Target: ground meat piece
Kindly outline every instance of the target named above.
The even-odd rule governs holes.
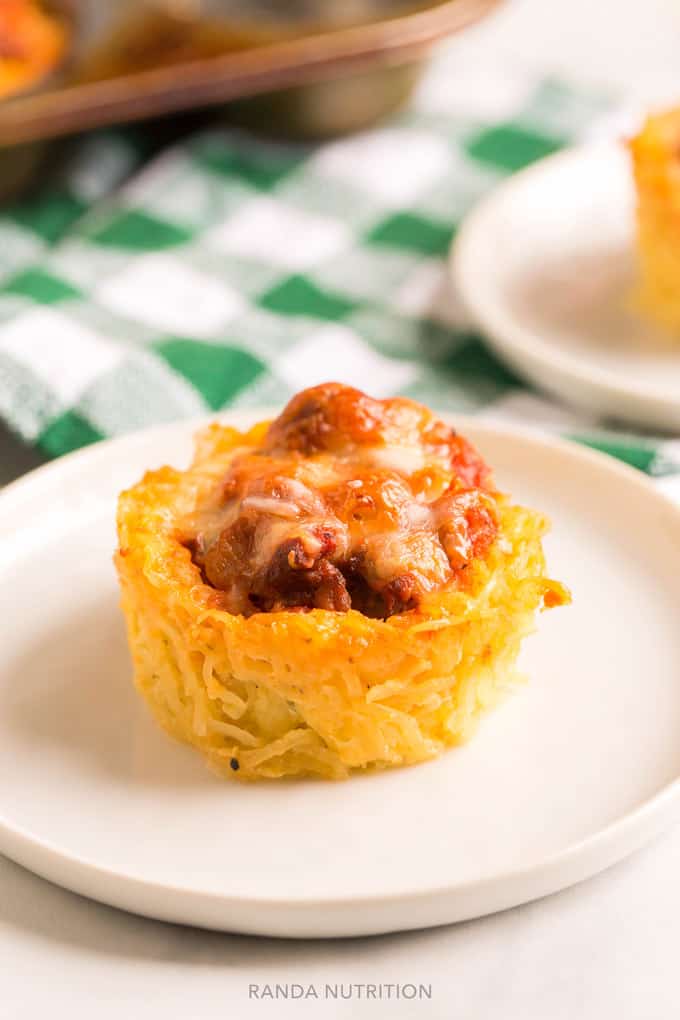
[[[256,522],[252,519],[240,517],[230,526],[224,529],[212,543],[208,544],[200,534],[193,544],[194,548],[193,559],[200,567],[207,582],[224,593],[221,603],[222,607],[233,613],[244,613],[250,608],[246,588],[247,582],[243,575],[243,567],[250,559],[254,543]]]
[[[497,522],[490,498],[478,489],[456,489],[446,493],[432,504],[433,515],[439,524],[439,538],[451,565],[454,570],[466,567],[470,560],[484,555],[497,535]]]
[[[296,538],[284,542],[276,551],[264,573],[253,579],[251,587],[251,598],[258,607],[267,610],[293,607],[326,609],[345,612],[352,606],[342,572],[327,559],[334,550],[335,544],[332,534],[326,533],[316,551],[312,552],[302,539]]]
[[[285,588],[289,580],[295,584],[301,571],[308,571],[314,567],[322,554],[322,547],[319,541],[310,541],[310,536],[300,536],[287,540],[278,547],[264,573],[264,583],[272,587]]]
[[[288,450],[308,455],[324,451],[338,450],[352,443],[359,444],[368,442],[377,435],[384,416],[384,408],[381,403],[350,387],[329,383],[302,392],[292,399],[279,417],[272,423],[265,444],[265,450]]]
[[[421,588],[416,577],[411,572],[400,575],[390,582],[383,588],[381,593],[385,606],[386,615],[393,615],[414,607],[422,593]]]

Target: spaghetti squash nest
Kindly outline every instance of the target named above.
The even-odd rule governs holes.
[[[185,472],[166,467],[146,474],[141,482],[120,496],[118,518],[119,548],[115,556],[137,687],[168,734],[197,747],[218,773],[244,779],[310,775],[341,780],[353,769],[402,765],[426,760],[472,736],[481,713],[495,704],[518,679],[514,666],[522,639],[533,629],[534,612],[569,600],[563,586],[546,578],[541,538],[548,525],[545,517],[490,489],[498,531],[486,553],[470,561],[463,580],[422,595],[414,605],[381,619],[354,609],[287,608],[236,614],[225,609],[186,538],[186,519],[212,494],[239,455],[260,447],[267,432],[266,422],[245,433],[215,424],[199,435],[193,465]]]
[[[639,276],[633,304],[667,330],[666,338],[669,344],[678,343],[680,329],[680,107],[649,116],[640,131],[629,143],[637,201],[637,249]]]

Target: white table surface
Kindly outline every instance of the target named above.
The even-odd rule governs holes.
[[[155,1020],[247,1020],[251,1017],[349,1017],[460,1020],[666,1020],[680,1013],[680,983],[677,974],[680,939],[680,830],[676,830],[623,864],[576,888],[528,906],[474,922],[431,931],[340,942],[288,942],[212,934],[148,921],[97,905],[56,888],[0,857],[0,1020],[68,1017],[72,1020],[110,1020],[128,1017]],[[680,2],[673,0],[510,0],[504,11],[447,48],[441,59],[449,62],[453,82],[458,54],[479,52],[505,62],[551,70],[584,82],[612,85],[637,100],[650,103],[680,96]],[[430,983],[433,997],[419,1002],[350,1000],[258,1001],[249,998],[250,984],[307,984]],[[37,459],[0,430],[0,484],[33,466]]]

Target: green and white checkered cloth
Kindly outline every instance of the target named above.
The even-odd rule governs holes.
[[[531,391],[498,362],[467,323],[448,288],[446,256],[458,223],[472,203],[507,175],[588,131],[606,111],[606,101],[551,80],[537,81],[522,73],[497,76],[456,69],[464,94],[434,68],[408,111],[376,130],[313,147],[265,142],[231,129],[209,130],[172,147],[131,177],[143,153],[131,132],[107,132],[84,142],[64,179],[38,201],[11,208],[0,219],[0,415],[27,440],[52,455],[153,423],[191,417],[222,408],[280,404],[296,390],[329,378],[352,383],[378,396],[399,393],[444,409],[558,430],[599,446],[654,475],[680,478],[680,442],[618,434]]]

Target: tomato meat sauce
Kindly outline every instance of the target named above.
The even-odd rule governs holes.
[[[467,440],[421,405],[403,398],[376,400],[351,387],[330,383],[300,392],[270,426],[260,447],[238,452],[214,495],[192,514],[186,529],[186,542],[207,583],[215,589],[215,605],[235,614],[322,609],[343,612],[354,609],[376,619],[416,609],[425,595],[464,585],[467,568],[477,558],[484,557],[497,536],[496,492],[486,463]]]

